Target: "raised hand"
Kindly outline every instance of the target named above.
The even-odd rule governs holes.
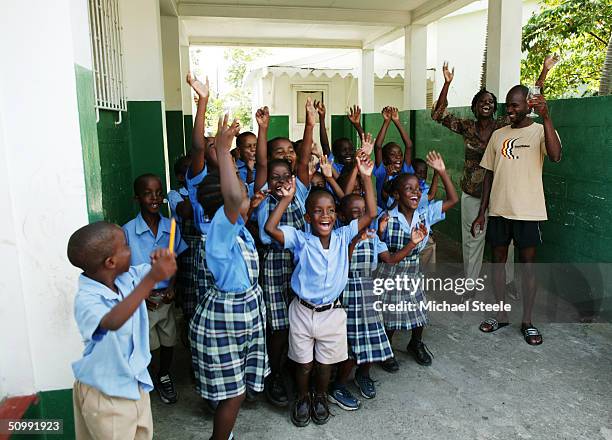
[[[381,111],[384,121],[390,121],[391,117],[391,107],[387,106],[385,106]]]
[[[208,99],[210,92],[209,81],[207,76],[204,84],[197,79],[190,71],[187,75],[186,80],[187,82],[197,94],[199,98]]]
[[[349,110],[348,118],[353,125],[359,125],[361,122],[361,110],[359,106],[355,105],[353,105]]]
[[[319,165],[320,165],[321,171],[323,175],[327,178],[331,178],[333,175],[332,166],[333,168],[333,160],[330,161],[327,156],[328,155],[325,155],[321,157]]]
[[[389,107],[391,111],[391,120],[392,120],[399,123],[400,118],[399,117],[399,112],[398,108],[394,107]]]
[[[388,224],[389,218],[389,213],[385,211],[380,217],[378,221],[378,231],[379,237],[385,232]]]
[[[316,109],[319,115],[319,120],[324,119],[326,115],[326,108],[323,102],[324,101],[314,101],[314,106]]]
[[[448,63],[446,60],[443,64],[443,75],[446,83],[451,83],[454,77],[454,66],[450,71],[449,68]]]
[[[547,55],[544,60],[543,65],[544,69],[547,71],[551,70],[557,63],[560,59],[559,55],[555,53],[555,54],[551,55]]]
[[[231,125],[228,126],[228,121],[229,115],[226,113],[223,118],[219,117],[218,129],[217,133],[215,137],[215,147],[217,151],[225,151],[229,152],[231,148],[232,144],[233,138],[238,135],[240,130],[240,126],[238,120],[234,119]]]
[[[168,248],[157,248],[151,255],[151,265],[152,265],[150,273],[156,283],[172,277],[176,273],[177,267],[175,256]]]
[[[548,111],[547,102],[543,95],[535,95],[530,98],[530,103],[533,107],[536,112],[543,118],[548,117]]]
[[[426,227],[423,223],[421,223],[411,231],[411,241],[414,245],[418,245],[428,234],[428,231]]]
[[[306,101],[306,125],[310,126],[314,126],[316,122],[316,118],[317,112],[313,104],[312,98],[309,96]]]
[[[362,149],[358,150],[356,155],[357,157],[357,164],[360,174],[365,177],[370,177],[374,168],[374,164],[368,155]]]
[[[263,128],[267,128],[269,127],[269,123],[270,117],[269,110],[267,106],[265,106],[259,109],[258,109],[255,115],[256,121],[259,126]]]
[[[363,231],[354,237],[354,239],[352,240],[355,245],[362,241],[374,238],[376,231],[373,229],[364,229]]]
[[[367,134],[362,134],[361,137],[361,150],[368,156],[370,156],[373,149],[374,143],[374,141],[371,134],[369,133]]]
[[[257,208],[266,197],[270,191],[266,191],[260,190],[261,191],[257,191],[251,199],[250,202],[250,209],[253,210]]]
[[[284,185],[281,187],[281,191],[283,198],[293,198],[296,191],[296,177],[292,176],[288,183]]]
[[[445,165],[443,159],[441,155],[435,151],[431,151],[427,154],[426,158],[427,164],[439,173],[445,171]]]

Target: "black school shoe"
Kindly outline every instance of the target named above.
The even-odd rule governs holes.
[[[320,395],[318,394],[314,396],[311,408],[311,417],[314,423],[318,425],[322,425],[328,422],[330,415],[327,399],[325,394]]]
[[[386,371],[390,373],[394,373],[398,371],[399,369],[399,365],[395,357],[395,356],[392,357],[384,361],[380,364],[382,368]]]
[[[280,373],[274,373],[267,377],[265,382],[264,393],[268,401],[274,405],[278,407],[286,407],[288,404],[288,400],[287,391]]]
[[[413,354],[417,363],[424,366],[430,366],[432,363],[432,358],[433,354],[431,352],[423,342],[419,340],[417,341],[411,340],[407,346],[407,351]]]
[[[173,382],[170,375],[164,375],[159,378],[156,388],[159,394],[161,401],[166,404],[172,404],[177,402],[178,398]]]
[[[300,427],[304,427],[308,425],[310,421],[311,407],[310,395],[308,395],[302,399],[296,399],[293,406],[291,413],[291,420],[295,426]]]

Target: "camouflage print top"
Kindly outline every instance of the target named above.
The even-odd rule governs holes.
[[[485,170],[480,167],[480,162],[483,156],[489,140],[490,136],[485,139],[481,138],[475,119],[463,119],[446,112],[448,104],[446,101],[436,111],[436,103],[434,102],[431,114],[433,120],[445,126],[454,132],[463,136],[465,147],[465,158],[463,174],[460,184],[462,191],[474,197],[480,198],[482,193],[482,183],[484,178]],[[507,117],[498,117],[495,121],[494,130],[510,124],[510,122]]]

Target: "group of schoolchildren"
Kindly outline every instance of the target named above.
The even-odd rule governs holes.
[[[297,394],[291,408],[291,421],[297,426],[326,423],[330,416],[328,401],[348,410],[358,409],[361,403],[346,386],[355,368],[354,383],[364,399],[374,398],[377,392],[369,371],[375,362],[391,373],[399,368],[390,343],[396,330],[412,330],[407,349],[421,365],[431,365],[431,356],[421,337],[428,318],[424,310],[380,314],[373,307],[373,276],[392,277],[399,273],[419,276],[419,257],[428,246],[431,225],[444,219],[444,213],[459,201],[440,154],[431,151],[425,160],[411,160],[412,143],[395,108],[384,107],[382,128],[375,140],[361,128],[359,107],[353,107],[348,116],[361,140],[358,150],[347,137],[335,140],[330,148],[326,133],[324,104],[306,99],[304,138],[296,142],[280,137],[268,139],[270,116],[266,106],[256,112],[258,133],[241,132],[237,121],[219,120],[216,137],[205,137],[205,114],[209,93],[208,84],[189,75],[187,80],[198,97],[190,155],[178,159],[173,169],[181,187],[168,193],[169,208],[178,225],[174,233],[170,220],[159,213],[165,199],[160,178],[150,173],[137,177],[133,186],[140,213],[121,228],[102,221],[80,228],[70,239],[67,252],[71,263],[83,270],[75,303],[76,321],[87,345],[82,359],[75,363],[74,407],[77,438],[152,438],[152,418],[148,394],[155,386],[163,403],[176,403],[177,395],[170,372],[177,335],[183,333],[192,353],[192,368],[198,394],[214,409],[213,439],[233,438],[232,431],[242,402],[261,392],[276,406],[290,405],[283,370],[290,364]],[[424,300],[424,292],[391,291],[384,292],[383,303],[417,302]],[[405,147],[383,141],[391,124],[397,126]],[[174,307],[175,294],[181,308],[186,328],[178,330]],[[316,149],[312,136],[318,118],[320,125],[321,150]],[[442,181],[447,199],[434,201],[438,179]],[[431,185],[426,184],[428,165],[435,170]]]

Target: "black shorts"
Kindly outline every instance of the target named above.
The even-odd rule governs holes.
[[[539,221],[513,220],[497,216],[489,216],[486,233],[486,240],[492,247],[503,246],[508,246],[512,240],[517,248],[523,248],[534,247],[542,244],[542,240]]]

